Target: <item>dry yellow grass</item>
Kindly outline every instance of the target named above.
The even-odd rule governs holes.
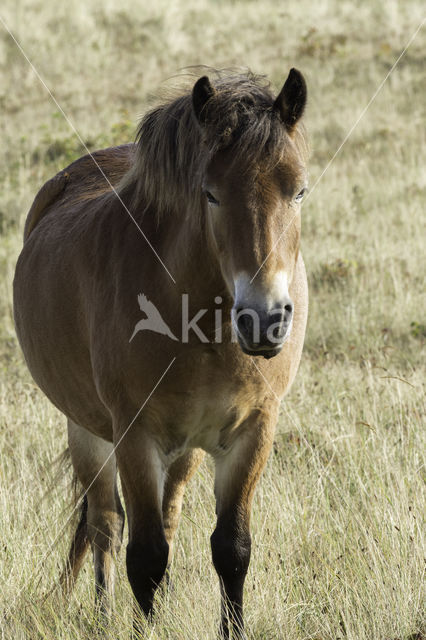
[[[303,248],[311,285],[311,310],[303,362],[295,386],[283,406],[275,450],[257,491],[253,519],[253,556],[246,584],[246,608],[249,637],[258,640],[406,640],[426,634],[423,605],[424,547],[422,520],[424,511],[424,361],[422,354],[426,334],[424,289],[425,131],[425,35],[422,29],[304,206]],[[61,3],[4,0],[0,13],[90,149],[131,140],[137,120],[166,80],[188,65],[243,66],[268,75],[277,89],[293,65],[306,75],[310,96],[306,119],[312,142],[311,186],[319,176],[424,17],[424,5],[418,0],[379,2],[299,2],[195,0],[147,3],[130,0],[121,8],[112,0]],[[52,173],[83,153],[82,146],[9,35],[0,24],[0,124],[2,147],[0,158],[0,344],[1,362],[0,405],[0,559],[2,570],[0,593],[2,639],[75,639],[94,635],[92,567],[87,562],[72,601],[63,605],[52,598],[43,603],[40,596],[55,582],[67,544],[68,530],[62,531],[70,493],[65,478],[44,498],[53,478],[52,462],[66,445],[64,420],[37,389],[26,370],[12,327],[11,283],[25,215],[37,189]],[[173,567],[174,592],[160,594],[156,622],[146,638],[214,639],[218,618],[219,587],[211,565],[208,539],[214,525],[211,465],[206,464],[188,489]],[[122,552],[118,562],[119,584],[110,637],[130,637],[131,601]]]

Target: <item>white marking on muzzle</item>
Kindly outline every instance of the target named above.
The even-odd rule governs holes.
[[[288,288],[288,274],[282,270],[275,273],[272,280],[271,286],[268,291],[269,298],[270,304],[272,308],[279,302],[287,303],[290,299]]]
[[[274,274],[267,284],[258,280],[253,284],[247,272],[240,272],[234,280],[235,296],[231,317],[233,330],[233,340],[240,334],[237,323],[240,314],[247,315],[252,316],[252,321],[254,340],[256,342],[256,335],[259,335],[259,313],[282,313],[285,306],[291,302],[288,290],[288,277],[286,272],[282,270]],[[283,341],[287,340],[291,330],[292,322],[291,321]]]
[[[274,274],[270,281],[269,287],[258,281],[251,284],[250,278],[247,272],[239,272],[234,281],[235,293],[234,308],[258,308],[270,312],[276,308],[277,303],[284,304],[290,300],[288,289],[288,276],[285,271],[281,270]]]

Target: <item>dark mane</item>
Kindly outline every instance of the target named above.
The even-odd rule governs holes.
[[[232,153],[233,161],[240,164],[242,168],[250,166],[260,160],[275,164],[283,154],[289,142],[289,136],[273,106],[275,98],[265,77],[252,74],[221,76],[217,71],[212,83],[216,91],[206,108],[206,122],[202,130],[193,111],[191,91],[153,109],[144,116],[138,128],[134,163],[119,185],[119,190],[133,208],[137,208],[139,215],[148,209],[155,209],[158,216],[176,209],[176,205],[184,203],[184,210],[199,208],[202,179],[210,159],[219,151],[226,149]],[[303,127],[296,127],[292,136],[304,157],[307,149]]]

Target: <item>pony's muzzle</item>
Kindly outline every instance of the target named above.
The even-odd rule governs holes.
[[[278,354],[290,334],[293,316],[293,304],[291,300],[287,299],[284,304],[276,305],[272,311],[250,307],[245,308],[241,306],[233,309],[233,321],[240,346],[245,353],[252,355],[259,355],[270,358]]]

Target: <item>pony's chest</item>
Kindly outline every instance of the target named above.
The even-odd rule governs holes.
[[[234,345],[218,353],[212,350],[201,350],[190,353],[187,357],[182,353],[177,357],[169,376],[152,397],[145,411],[144,424],[158,445],[167,465],[189,448],[201,448],[215,457],[224,454],[231,449],[248,418],[252,413],[262,408],[267,412],[270,405],[275,403],[275,398],[266,384],[264,378],[244,355]]]
[[[250,387],[244,386],[237,388],[233,384],[196,386],[185,392],[181,392],[167,399],[160,409],[163,415],[157,417],[160,423],[158,432],[161,436],[161,448],[170,463],[189,448],[200,448],[214,456],[223,454],[231,448],[234,441],[238,434],[240,426],[250,414],[263,401],[259,394],[250,392]],[[166,406],[166,414],[163,413]]]

